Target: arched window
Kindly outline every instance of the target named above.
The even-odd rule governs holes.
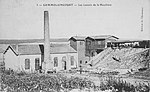
[[[58,57],[54,57],[54,67],[58,67]]]
[[[74,64],[74,56],[71,56],[70,59],[72,67]]]
[[[30,69],[30,59],[25,59],[25,69]]]
[[[38,70],[40,66],[40,59],[39,58],[35,58],[35,70]]]
[[[62,59],[62,61],[66,61],[66,56],[63,56]]]

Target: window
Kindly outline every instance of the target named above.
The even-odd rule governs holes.
[[[74,64],[74,56],[71,56],[70,59],[72,67]]]
[[[58,57],[54,57],[54,67],[57,67],[58,65]]]
[[[38,70],[40,65],[40,60],[41,59],[37,58],[35,60],[35,70]]]
[[[80,64],[82,64],[82,60],[80,60]]]
[[[30,59],[25,59],[25,69],[30,69]]]

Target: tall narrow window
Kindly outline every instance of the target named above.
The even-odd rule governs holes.
[[[67,68],[66,56],[63,56],[62,59],[62,66],[63,70],[66,70]]]
[[[58,67],[58,57],[54,57],[54,67]]]
[[[74,56],[71,56],[70,59],[72,67],[74,64]]]
[[[40,59],[39,58],[35,58],[35,70],[38,70],[40,65]]]
[[[80,60],[80,64],[82,64],[82,60]]]
[[[25,59],[25,69],[30,69],[30,59]]]

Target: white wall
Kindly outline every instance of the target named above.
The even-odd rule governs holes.
[[[78,63],[79,65],[81,60],[83,65],[85,62],[85,57],[86,59],[85,52],[86,52],[85,49],[85,41],[77,41],[77,45],[78,59]],[[82,42],[82,45],[79,43]]]
[[[19,68],[19,63],[18,58],[11,49],[8,49],[4,56],[5,68],[8,69],[10,68],[14,70],[18,70]]]
[[[58,67],[55,67],[53,68],[57,70],[55,71],[58,71],[63,70],[62,61],[62,57],[65,56],[66,56],[66,62],[67,70],[71,69],[72,68],[78,67],[78,57],[77,53],[67,53],[69,54],[65,53],[63,54],[51,54],[51,59],[53,63],[52,63],[54,67],[54,58],[54,57],[58,57]],[[40,66],[41,64],[41,55],[21,55],[17,58],[19,59],[20,67],[19,66],[20,69],[25,71],[28,72],[34,72],[35,70],[35,58],[39,58],[40,60]],[[26,58],[30,59],[30,69],[25,70],[25,59],[28,59]],[[72,65],[71,67],[71,63],[70,58],[72,56],[74,56],[75,61],[73,62],[75,62],[73,67]]]
[[[24,71],[29,72],[35,72],[35,59],[38,58],[39,58],[40,62],[40,66],[41,64],[41,55],[22,55],[18,56],[18,57],[20,65],[20,67],[19,68]],[[30,69],[25,69],[25,59],[30,59]]]
[[[11,49],[7,49],[9,50],[5,53],[5,62],[7,70],[9,68],[10,68],[16,71],[16,70],[18,71],[33,72],[35,71],[35,59],[38,58],[40,59],[40,66],[41,64],[41,56],[40,54],[36,55],[22,55],[16,56],[12,50]],[[66,56],[66,62],[67,70],[69,70],[69,69],[78,67],[78,54],[76,53],[65,53],[61,54],[51,54],[51,59],[53,62],[53,67],[54,65],[54,57],[58,57],[58,67],[54,67],[54,69],[58,70],[56,71],[63,70],[62,61],[62,57],[65,56]],[[30,69],[25,69],[25,59],[30,59]],[[74,64],[72,67],[71,64],[70,57],[73,56],[74,56]]]
[[[0,53],[0,62],[3,62],[3,57],[4,59],[3,54],[3,53]]]
[[[57,70],[55,71],[63,70],[62,59],[63,56],[66,56],[66,62],[67,70],[72,69],[70,68],[78,67],[78,57],[77,53],[66,53],[62,54],[51,54],[51,59],[53,62],[53,66],[54,64],[54,57],[58,57],[58,67],[55,67],[53,68]],[[71,63],[70,58],[72,56],[74,56],[75,61],[74,66],[71,66],[71,65],[70,61]]]
[[[70,67],[68,68],[72,69],[70,68],[75,68],[79,66],[78,63],[78,54],[76,53],[70,53],[68,54],[69,58],[68,57],[69,60],[68,60]],[[74,64],[75,65],[71,66],[71,61],[70,61],[71,56],[74,56],[75,61],[74,59]]]
[[[78,63],[78,57],[77,53],[65,53],[63,54],[51,54],[51,59],[53,62],[53,66],[54,64],[54,57],[58,57],[58,67],[55,67],[53,68],[57,70],[55,71],[63,70],[62,59],[63,56],[66,56],[66,62],[67,70],[68,70],[74,67],[77,67],[76,63],[77,65]],[[75,60],[74,66],[71,66],[70,59],[71,56],[74,56]]]

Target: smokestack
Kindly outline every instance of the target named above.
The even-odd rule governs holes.
[[[47,71],[50,67],[51,69],[50,64],[51,64],[50,59],[50,43],[49,30],[49,15],[48,11],[44,11],[44,59],[43,66],[43,70]]]

